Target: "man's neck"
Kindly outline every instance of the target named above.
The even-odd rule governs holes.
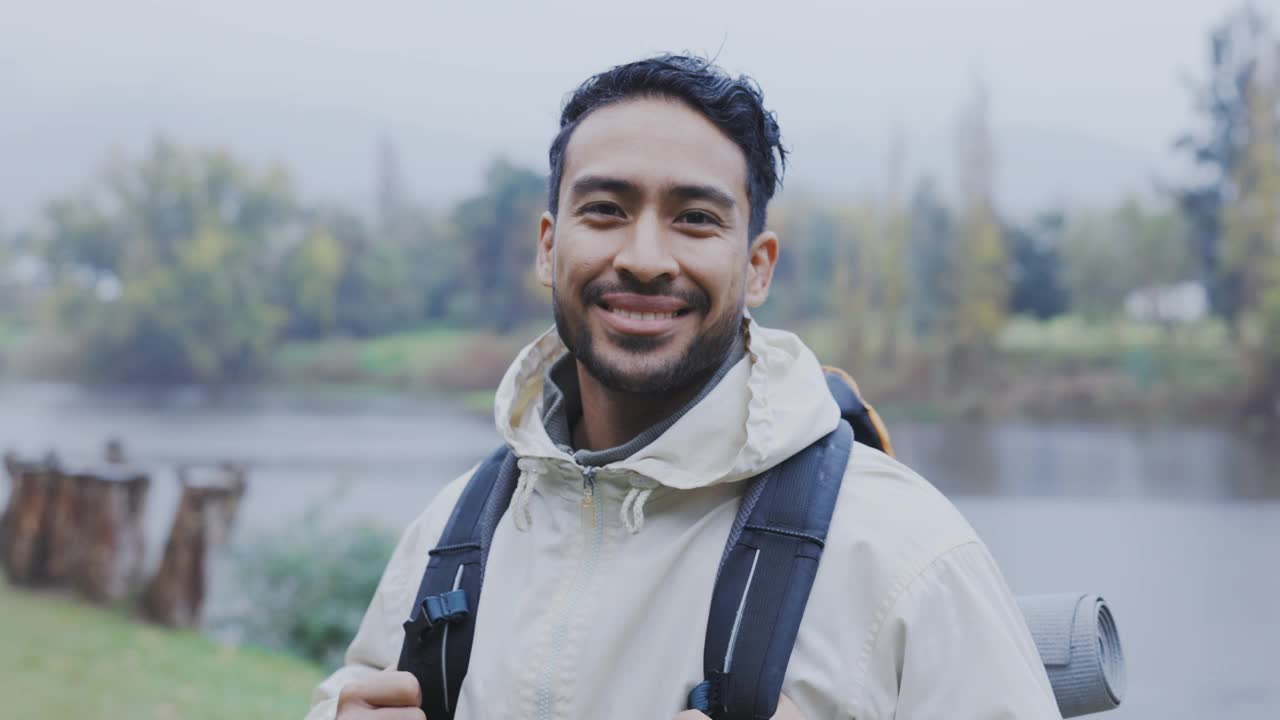
[[[575,362],[580,394],[582,415],[571,431],[574,447],[583,450],[597,451],[623,445],[685,406],[702,388],[714,373],[714,368],[703,373],[685,387],[677,390],[651,393],[632,393],[617,391],[604,386],[579,363]]]

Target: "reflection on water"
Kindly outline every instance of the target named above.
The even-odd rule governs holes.
[[[899,456],[954,499],[991,548],[1016,593],[1079,590],[1102,593],[1115,610],[1129,665],[1129,699],[1120,710],[1100,716],[1120,720],[1228,718],[1270,720],[1280,717],[1280,679],[1275,658],[1280,626],[1273,607],[1280,592],[1280,501],[1280,452],[1210,428],[1136,429],[1114,426],[894,422],[888,419]],[[251,464],[250,489],[241,513],[240,535],[278,526],[345,488],[334,509],[345,518],[369,518],[398,528],[413,518],[446,481],[466,470],[499,442],[489,419],[421,398],[231,393],[213,401],[197,393],[87,393],[68,386],[0,386],[0,446],[33,455],[55,447],[68,461],[95,459],[106,436],[120,436],[135,460],[152,468],[155,480],[147,520],[149,539],[163,539],[176,499],[173,463],[235,459]]]
[[[919,423],[890,421],[890,431],[899,457],[949,495],[1047,496],[1154,498],[1220,500],[1239,499],[1280,499],[1280,450],[1219,429],[1162,427],[1144,429],[1118,425],[1034,424]]]
[[[194,461],[241,460],[274,477],[287,475],[297,482],[323,482],[342,477],[436,486],[464,470],[500,442],[489,418],[439,401],[409,396],[236,391],[213,399],[195,391],[161,392],[90,392],[66,385],[0,386],[0,446],[35,455],[53,447],[69,460],[97,458],[106,437],[119,436],[139,462],[163,465]],[[1251,442],[1216,428],[1155,427],[1146,429],[1113,425],[893,421],[888,421],[898,456],[949,495],[1161,498],[1191,500],[1280,499],[1280,447]]]

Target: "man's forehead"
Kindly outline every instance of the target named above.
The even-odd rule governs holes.
[[[746,205],[746,159],[740,148],[706,117],[679,101],[659,98],[644,98],[619,102],[593,111],[575,129],[566,148],[562,190],[569,191],[578,179],[585,177],[612,177],[627,181],[645,191],[691,185],[716,186],[740,198],[741,204]]]

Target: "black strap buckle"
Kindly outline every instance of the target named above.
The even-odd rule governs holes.
[[[434,626],[442,622],[451,623],[461,621],[469,616],[469,608],[465,590],[459,589],[437,595],[429,596],[424,599],[421,605],[422,614],[426,617],[430,626]]]

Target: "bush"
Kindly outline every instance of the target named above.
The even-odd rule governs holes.
[[[343,654],[355,633],[394,548],[395,535],[382,528],[364,524],[330,525],[312,510],[302,522],[292,523],[290,528],[262,534],[236,551],[233,559],[240,607],[218,624],[231,626],[245,641],[304,657],[332,670],[341,664]]]

